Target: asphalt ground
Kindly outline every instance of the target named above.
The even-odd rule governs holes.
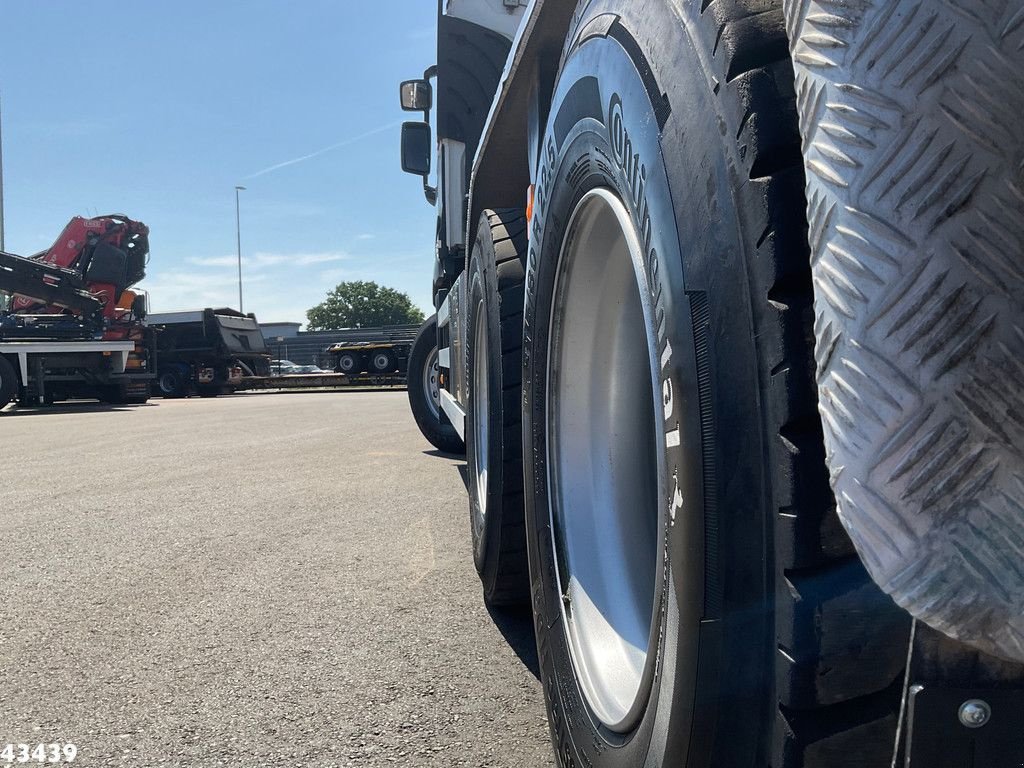
[[[74,404],[0,414],[0,750],[6,744],[75,743],[78,766],[552,766],[530,620],[526,615],[487,612],[471,560],[462,460],[440,455],[418,434],[403,392],[244,394],[215,400],[153,401],[147,406],[119,408]]]

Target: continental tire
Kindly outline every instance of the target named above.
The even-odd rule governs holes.
[[[14,400],[17,395],[18,389],[18,381],[15,369],[7,359],[0,355],[0,408],[4,407]]]
[[[727,766],[791,768],[890,766],[910,618],[870,581],[835,513],[826,470],[813,373],[812,294],[794,91],[781,8],[765,2],[616,2],[581,2],[566,46],[540,153],[527,268],[524,320],[524,483],[532,594],[540,665],[554,744],[563,766]]]
[[[523,514],[521,420],[523,276],[526,253],[526,222],[523,210],[507,209],[482,213],[468,268],[468,333],[466,339],[469,407],[466,422],[466,443],[469,483],[470,515],[475,564],[482,581],[485,599],[492,605],[522,604],[528,601],[529,584]]]
[[[414,418],[421,432],[428,441],[443,453],[464,454],[465,446],[455,429],[441,410],[438,397],[440,385],[437,361],[437,330],[436,315],[432,315],[421,326],[410,353],[408,380],[408,397]]]
[[[1018,564],[1024,532],[1024,451],[1021,385],[1024,374],[1024,176],[1020,173],[1024,146],[1024,27],[1020,3],[918,2],[898,0],[868,5],[829,5],[829,28],[822,30],[819,2],[788,2],[805,150],[817,313],[818,383],[834,485],[843,519],[875,580],[911,613],[941,631],[1003,657],[1024,662],[1024,570]]]

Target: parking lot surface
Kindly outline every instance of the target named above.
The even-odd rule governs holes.
[[[519,614],[489,614],[482,601],[470,554],[462,461],[437,455],[416,430],[403,392],[316,392],[154,402],[134,409],[72,404],[0,415],[0,743],[75,743],[78,765],[269,766],[548,766],[552,763],[529,618]]]

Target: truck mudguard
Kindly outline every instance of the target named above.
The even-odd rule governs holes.
[[[830,473],[840,515],[873,578],[914,616],[949,635],[1006,658],[1024,660],[1024,292],[1024,131],[1024,12],[1018,2],[898,0],[877,4],[787,0],[785,12],[795,71],[807,188],[809,233],[812,254],[818,387]]]

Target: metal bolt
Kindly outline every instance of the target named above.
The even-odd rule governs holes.
[[[964,702],[960,707],[958,711],[959,720],[965,727],[972,728],[979,728],[985,725],[989,720],[991,716],[991,708],[989,704],[983,700],[977,699],[971,699]]]

